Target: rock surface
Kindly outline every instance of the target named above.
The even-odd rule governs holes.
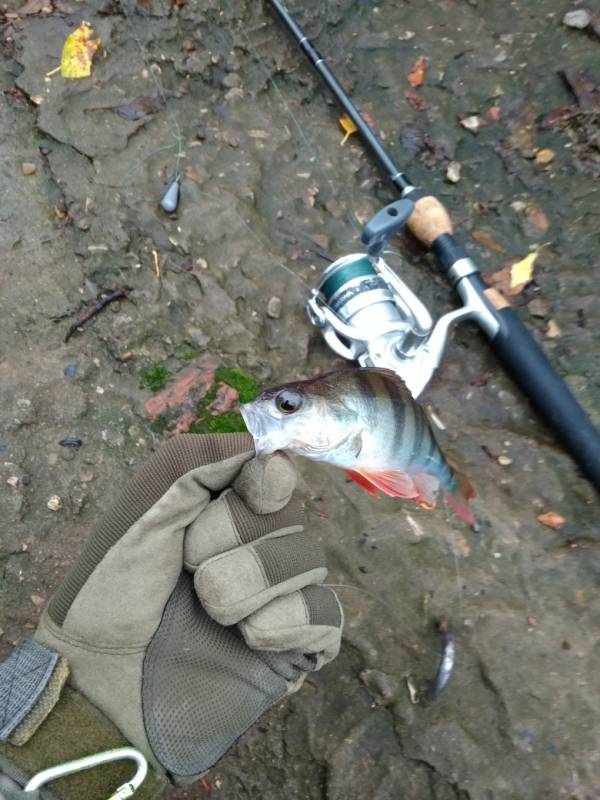
[[[82,20],[79,4],[49,3],[26,15],[19,0],[7,0],[1,38],[2,136],[0,374],[1,654],[35,626],[41,609],[31,598],[48,598],[78,554],[84,538],[121,487],[166,435],[148,421],[144,408],[195,401],[197,372],[178,398],[171,393],[206,354],[251,373],[263,387],[339,366],[304,313],[303,299],[327,261],[359,248],[360,223],[395,197],[354,136],[341,148],[338,115],[300,52],[262,4],[177,2],[124,2],[128,16],[99,12],[105,2],[86,2],[85,15],[103,41],[104,53],[84,82],[44,76],[57,65],[65,37]],[[431,513],[388,498],[374,500],[332,467],[298,460],[313,535],[324,542],[347,619],[341,656],[253,727],[200,785],[171,790],[170,800],[222,794],[230,798],[328,800],[497,800],[596,797],[600,783],[599,633],[600,506],[598,497],[510,381],[480,335],[467,324],[457,329],[423,401],[444,424],[439,441],[475,482],[481,533],[475,536],[443,506]],[[414,183],[439,194],[450,209],[472,256],[486,273],[495,273],[539,247],[533,282],[512,299],[518,312],[593,419],[600,424],[600,314],[597,300],[598,160],[594,139],[598,73],[589,37],[564,27],[564,2],[515,0],[508,16],[505,1],[378,4],[340,0],[329,4],[295,4],[295,12]],[[448,617],[457,640],[457,673],[437,704],[412,703],[410,691],[434,674],[440,653],[436,621]],[[425,255],[403,240],[403,276],[436,316],[447,310],[452,295]],[[65,331],[105,292],[128,286],[130,300],[112,304],[64,344]],[[157,203],[179,167],[183,179],[177,214],[163,214]],[[418,103],[406,96],[409,71],[421,55],[429,60]],[[143,384],[144,370],[159,364],[169,374],[163,397]],[[538,522],[549,510],[566,520],[559,528]],[[462,166],[458,185],[445,179],[452,161]],[[65,436],[81,438],[81,448],[60,447]],[[281,298],[282,319],[267,307],[273,297]],[[54,495],[62,500],[56,514],[46,504]],[[36,164],[35,176],[23,176],[24,163]],[[568,82],[556,72],[577,65]]]

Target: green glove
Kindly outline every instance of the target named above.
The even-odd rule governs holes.
[[[291,463],[282,453],[256,460],[251,437],[245,433],[204,436],[184,435],[168,441],[135,476],[83,548],[82,555],[51,600],[34,639],[63,656],[70,667],[70,684],[116,725],[125,738],[145,754],[153,765],[179,781],[193,780],[216,763],[238,737],[272,705],[299,688],[307,673],[319,668],[339,652],[343,613],[334,592],[323,584],[327,572],[321,547],[304,532],[301,503],[294,494],[296,478]],[[31,741],[44,732],[45,721]]]

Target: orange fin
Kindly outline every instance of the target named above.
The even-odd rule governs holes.
[[[422,508],[432,509],[436,507],[436,498],[440,483],[438,478],[425,472],[416,472],[410,474],[418,493],[417,502]]]
[[[418,492],[410,475],[406,473],[398,471],[383,471],[364,469],[353,471],[350,477],[373,494],[372,489],[379,489],[389,496],[413,499],[417,498]],[[359,481],[355,476],[355,475],[359,477]]]
[[[459,473],[456,473],[458,488],[452,495],[446,495],[447,502],[456,514],[474,529],[477,529],[477,523],[473,513],[469,506],[469,500],[476,495],[475,489],[468,479]]]
[[[344,471],[349,478],[363,488],[372,495],[377,496],[377,488],[371,483],[360,473],[349,469]]]

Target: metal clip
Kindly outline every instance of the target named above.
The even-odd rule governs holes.
[[[134,761],[137,765],[136,773],[128,782],[121,785],[106,800],[124,800],[133,796],[145,779],[148,771],[147,759],[140,752],[133,748],[126,747],[105,751],[57,765],[40,772],[29,781],[24,788],[24,792],[33,792],[47,783],[70,774],[89,769],[105,763],[125,759]]]

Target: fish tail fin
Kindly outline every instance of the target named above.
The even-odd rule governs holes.
[[[446,494],[446,500],[455,513],[475,530],[478,526],[474,515],[469,505],[469,501],[477,495],[472,484],[465,476],[458,472],[455,473],[456,483],[456,487],[454,491]]]

